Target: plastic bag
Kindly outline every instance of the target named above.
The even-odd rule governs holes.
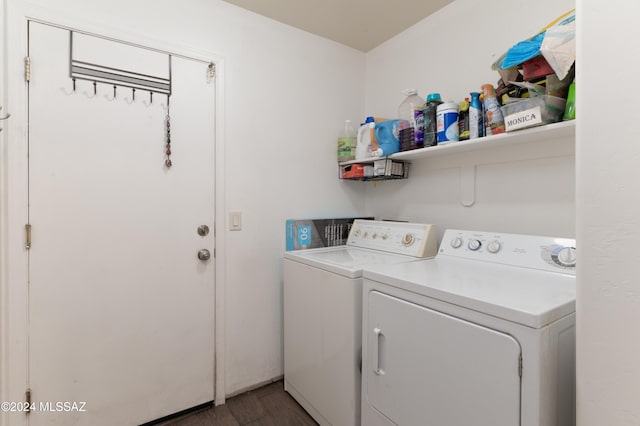
[[[540,47],[542,44],[545,33],[541,33],[528,40],[519,42],[508,50],[500,66],[503,69],[511,68],[535,57],[540,55]]]
[[[557,24],[548,29],[545,33],[545,36],[540,47],[540,52],[545,58],[560,80],[566,77],[575,61],[575,12]]]
[[[529,96],[532,97],[543,96],[546,94],[546,90],[545,86],[528,82],[520,82],[510,81],[509,83],[528,90],[529,92]],[[523,99],[518,99],[521,100]]]
[[[537,34],[526,40],[521,41],[512,47],[492,64],[492,69],[496,70],[501,69],[508,69],[516,66],[526,61],[542,54],[542,49],[546,50],[551,58],[552,56],[563,57],[557,61],[562,64],[559,69],[564,70],[567,59],[571,53],[566,53],[566,49],[573,47],[573,56],[575,60],[575,43],[570,42],[575,39],[575,35],[570,39],[569,34],[572,30],[575,34],[575,10],[571,10],[557,18],[545,27]],[[546,34],[551,30],[551,35],[545,46]],[[567,68],[565,72],[561,72],[558,76],[561,80],[566,74]],[[545,59],[550,63],[554,72],[558,73],[551,63],[545,55]],[[568,65],[570,67],[573,62]]]

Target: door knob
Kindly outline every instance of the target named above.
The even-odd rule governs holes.
[[[210,259],[211,255],[209,250],[205,249],[202,249],[198,251],[198,258],[203,261],[206,261]]]
[[[198,235],[203,236],[204,236],[208,235],[209,231],[209,227],[206,225],[200,225],[197,229],[197,231]]]

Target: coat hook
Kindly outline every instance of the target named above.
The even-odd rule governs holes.
[[[167,103],[166,105],[162,103],[160,104],[163,109],[168,112],[169,111],[170,97],[171,96],[170,93],[168,93],[166,94],[167,98]]]
[[[113,85],[113,97],[111,98],[108,97],[108,95],[105,95],[105,98],[109,101],[114,101],[116,99],[117,95],[116,90],[117,90],[117,86],[115,85]]]
[[[148,107],[152,105],[153,103],[153,93],[151,90],[149,93],[150,97],[150,101],[149,102],[143,101],[143,104]]]
[[[76,79],[74,78],[72,78],[72,84],[73,82],[72,88],[72,90],[73,91],[69,92],[64,88],[59,88],[67,95],[71,95],[75,93],[76,91]]]
[[[1,117],[0,116],[0,120],[5,120],[7,119],[12,115],[9,113],[8,112],[5,116]],[[0,105],[0,110],[2,110],[2,108]]]
[[[125,102],[129,103],[127,104],[133,104],[131,103],[135,102],[135,95],[136,89],[134,88],[132,88],[132,100],[130,101],[126,98],[125,97]]]
[[[86,97],[90,99],[95,97],[96,95],[97,97],[97,84],[94,80],[93,85],[93,95],[89,95],[86,91],[83,92]]]

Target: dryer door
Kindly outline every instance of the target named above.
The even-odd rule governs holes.
[[[367,297],[368,320],[364,328],[366,347],[363,371],[365,398],[363,402],[397,425],[499,426],[516,426],[520,424],[520,363],[521,349],[519,343],[509,335],[372,290]]]

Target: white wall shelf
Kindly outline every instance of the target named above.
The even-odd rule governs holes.
[[[471,152],[479,153],[481,151],[496,148],[506,149],[507,147],[524,146],[531,148],[526,155],[543,156],[550,155],[550,142],[557,146],[556,141],[561,139],[571,141],[571,150],[573,150],[575,138],[575,120],[540,126],[503,134],[464,141],[456,142],[396,153],[382,158],[378,157],[362,160],[356,160],[340,163],[339,170],[346,165],[355,164],[370,164],[385,159],[405,164],[405,174],[404,178],[408,178],[408,167],[411,161],[453,155],[448,163],[455,163],[460,169],[460,203],[467,208],[475,205],[476,171],[477,165],[482,163],[481,156],[474,154],[470,156],[464,154]],[[349,180],[385,180],[397,178],[381,175],[374,179],[366,178],[359,178]],[[520,158],[522,151],[515,156]]]
[[[455,142],[391,154],[387,158],[399,161],[408,161],[431,157],[454,154],[479,150],[506,145],[512,145],[536,143],[542,139],[551,139],[575,137],[575,120],[560,122],[517,131],[465,141]],[[370,159],[360,160],[353,160],[348,162],[340,163],[342,165],[359,163],[366,164],[380,159],[380,157],[374,157]]]

